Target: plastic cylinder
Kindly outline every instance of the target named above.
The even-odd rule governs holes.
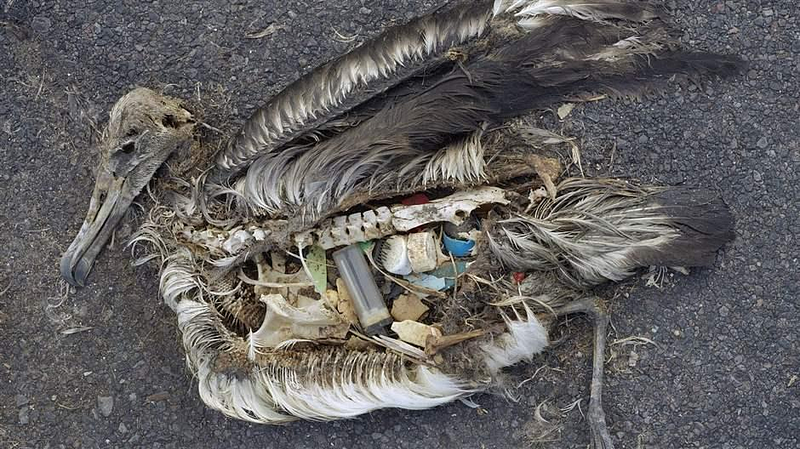
[[[358,244],[348,246],[333,253],[334,261],[353,302],[353,306],[360,323],[367,335],[372,335],[385,332],[384,327],[392,322],[391,316],[381,293],[374,279],[367,261]]]

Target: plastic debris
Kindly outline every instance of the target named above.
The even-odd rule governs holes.
[[[443,278],[427,274],[416,274],[416,273],[405,277],[405,279],[414,285],[420,287],[430,290],[439,291],[444,290],[448,288],[447,281]]]
[[[423,193],[418,193],[401,200],[401,204],[408,206],[426,204],[430,202],[429,198]]]
[[[336,282],[337,289],[335,297],[328,297],[336,301],[336,309],[345,319],[348,323],[358,326],[358,319],[354,309],[351,297],[342,279],[338,278]]]
[[[452,288],[455,284],[455,278],[466,271],[468,264],[466,261],[460,260],[455,262],[455,266],[450,262],[444,264],[435,270],[427,274],[435,277],[444,279],[446,288]]]
[[[320,295],[324,295],[327,289],[327,266],[326,253],[324,249],[315,245],[307,252],[305,260],[305,268],[307,269],[307,273],[311,279],[315,289]]]
[[[416,321],[426,313],[430,309],[420,300],[419,296],[404,294],[395,299],[392,305],[391,314],[396,321],[402,321],[409,320]]]
[[[420,347],[425,348],[428,336],[437,337],[441,337],[442,334],[440,330],[432,326],[409,320],[404,320],[404,321],[392,323],[391,329],[395,332],[402,341]]]
[[[475,240],[464,240],[451,237],[445,233],[443,236],[443,242],[446,250],[455,257],[467,257],[475,246]]]
[[[383,332],[383,327],[392,322],[390,313],[378,288],[364,254],[359,245],[355,244],[334,252],[333,259],[349,293],[352,304],[361,326],[368,335],[372,335]]]
[[[411,262],[409,258],[408,243],[406,236],[400,235],[395,235],[387,238],[380,244],[380,251],[377,257],[378,262],[387,272],[397,275],[408,275],[413,272]]]
[[[407,244],[408,258],[413,272],[418,273],[423,273],[435,269],[437,264],[437,248],[435,236],[432,232],[429,231],[410,234],[407,237]]]

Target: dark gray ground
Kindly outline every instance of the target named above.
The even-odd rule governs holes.
[[[363,40],[384,26],[425,12],[434,1],[246,1],[224,2],[46,1],[5,0],[0,6],[0,293],[0,448],[29,447],[458,447],[491,448],[524,447],[533,433],[534,406],[547,399],[544,416],[581,398],[585,410],[590,369],[588,324],[579,318],[564,326],[570,338],[530,366],[515,369],[516,383],[530,377],[538,366],[551,366],[519,390],[519,403],[488,395],[475,398],[488,414],[456,404],[425,412],[380,412],[354,421],[264,427],[228,420],[202,406],[184,364],[173,315],[159,300],[155,268],[132,268],[126,252],[118,244],[100,257],[88,287],[66,298],[58,309],[46,309],[59,301],[58,260],[82,221],[93,183],[94,158],[89,149],[92,121],[103,122],[112,102],[135,85],[164,86],[175,96],[199,98],[209,109],[208,122],[229,130],[267,97],[305,71],[353,46],[336,41],[336,32]],[[606,385],[608,419],[619,448],[800,448],[800,342],[798,294],[800,155],[797,76],[800,71],[800,8],[792,1],[743,1],[675,0],[668,2],[687,46],[741,55],[751,62],[748,73],[736,79],[686,89],[674,85],[662,96],[638,102],[601,102],[577,107],[567,121],[565,131],[583,138],[584,166],[590,174],[635,177],[648,182],[698,184],[721,193],[736,215],[738,240],[721,252],[715,268],[669,278],[661,290],[638,285],[614,301],[614,340],[636,335],[652,339],[658,346],[612,345]],[[586,447],[587,428],[577,408],[562,417],[553,447]],[[243,36],[271,25],[281,26],[272,36],[251,40]],[[62,331],[82,326],[93,329],[66,336]]]

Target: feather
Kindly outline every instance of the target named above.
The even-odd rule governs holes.
[[[632,274],[635,269],[651,265],[688,266],[704,266],[713,263],[715,253],[724,244],[732,239],[732,216],[720,199],[696,190],[685,188],[664,189],[632,186],[618,181],[567,179],[558,186],[559,195],[555,200],[543,199],[532,215],[518,215],[499,221],[489,233],[490,249],[506,267],[517,270],[554,271],[565,282],[579,289],[590,287],[606,281],[619,281]]]
[[[483,353],[483,361],[492,375],[497,375],[502,368],[511,366],[522,361],[530,361],[533,356],[539,353],[549,345],[548,333],[545,327],[538,321],[529,307],[525,304],[526,317],[513,320],[504,315],[503,317],[507,327],[507,331],[494,339],[480,345],[480,349]]]
[[[659,14],[654,6],[645,2],[631,0],[496,0],[492,11],[495,16],[505,13],[512,13],[519,17],[522,26],[532,22],[537,16],[546,15],[561,15],[570,16],[589,21],[602,22],[612,18],[634,22],[641,22],[658,18]]]
[[[433,407],[473,393],[475,390],[456,379],[428,366],[407,364],[401,357],[389,353],[348,351],[341,348],[327,348],[312,352],[282,352],[253,353],[255,361],[246,362],[247,345],[232,346],[224,353],[219,352],[219,342],[225,339],[219,336],[214,312],[211,308],[197,301],[185,300],[179,303],[178,319],[189,364],[198,377],[200,396],[208,406],[236,418],[258,423],[280,423],[299,418],[313,420],[326,420],[352,417],[381,408],[423,409]]]
[[[256,208],[278,216],[303,215],[311,222],[322,217],[359,192],[371,192],[382,186],[401,185],[401,179],[421,178],[423,186],[434,187],[455,179],[480,178],[484,161],[480,154],[479,139],[466,137],[485,127],[577,95],[592,93],[637,95],[677,74],[694,76],[727,75],[739,69],[736,58],[677,52],[662,52],[653,57],[649,54],[663,47],[663,33],[656,29],[620,39],[620,30],[614,27],[563,17],[484,57],[478,57],[419,92],[387,105],[353,129],[316,144],[292,147],[286,151],[261,156],[248,171],[244,182],[237,184],[240,195],[251,200]],[[471,164],[471,168],[452,163],[461,159]],[[451,145],[452,141],[473,143],[469,145]]]
[[[409,77],[445,62],[444,53],[449,48],[481,35],[489,19],[490,1],[480,1],[470,5],[460,2],[452,7],[415,20],[410,23],[392,28],[376,38],[341,57],[318,68],[284,89],[253,114],[231,145],[217,157],[215,180],[223,179],[236,173],[261,155],[271,152],[303,134],[318,127],[375,95],[388,89]]]

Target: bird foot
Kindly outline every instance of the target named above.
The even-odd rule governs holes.
[[[556,311],[560,315],[582,312],[591,315],[594,320],[593,370],[591,383],[589,411],[587,417],[591,434],[591,449],[610,449],[614,448],[606,422],[605,415],[602,406],[602,390],[603,386],[606,336],[609,323],[609,317],[594,297],[575,301]]]
[[[614,449],[610,434],[606,425],[605,414],[601,405],[596,405],[595,401],[591,398],[590,402],[589,411],[587,415],[587,420],[589,424],[591,436],[591,449]]]

